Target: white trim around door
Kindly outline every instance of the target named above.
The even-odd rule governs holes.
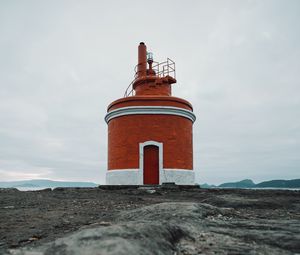
[[[163,169],[163,143],[158,142],[154,141],[147,141],[143,143],[140,143],[139,146],[139,175],[138,180],[139,178],[139,184],[140,182],[142,186],[144,183],[144,168],[143,170],[144,164],[144,147],[149,145],[153,145],[158,147],[159,151],[159,182],[160,186],[162,183]]]

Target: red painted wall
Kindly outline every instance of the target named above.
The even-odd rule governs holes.
[[[108,127],[108,170],[119,169],[126,169],[139,168],[139,143],[151,140],[163,143],[163,168],[193,169],[193,155],[192,132],[192,121],[183,117],[171,115],[127,115],[110,120]]]

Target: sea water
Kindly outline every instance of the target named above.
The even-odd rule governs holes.
[[[50,187],[15,187],[20,191],[34,191],[41,190],[49,188]]]

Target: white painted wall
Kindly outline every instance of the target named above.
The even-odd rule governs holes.
[[[106,178],[106,184],[109,185],[143,185],[143,175],[140,174],[140,169],[122,169],[118,170],[111,170],[107,171]],[[178,185],[195,185],[195,175],[193,170],[181,169],[162,169],[160,176],[160,184],[167,182],[174,182]]]

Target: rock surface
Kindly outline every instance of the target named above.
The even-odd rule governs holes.
[[[175,254],[291,254],[300,253],[300,191],[262,190],[241,190],[167,189],[150,187],[150,189],[129,188],[121,190],[81,189],[63,189],[28,192],[20,192],[16,190],[0,190],[0,254],[32,255],[43,254]]]

